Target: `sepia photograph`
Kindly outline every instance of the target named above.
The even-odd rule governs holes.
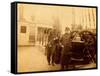
[[[17,26],[16,24],[17,30],[17,72],[21,73],[26,72],[43,72],[62,71],[67,71],[65,72],[72,70],[96,69],[97,67],[97,7],[87,6],[81,6],[67,5],[41,4],[34,4],[22,3],[18,3],[17,6]]]

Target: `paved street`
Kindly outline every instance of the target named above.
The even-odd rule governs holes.
[[[18,72],[24,72],[39,71],[46,71],[55,70],[59,70],[60,69],[60,65],[54,65],[56,66],[48,65],[46,57],[44,52],[44,48],[39,46],[29,46],[27,47],[18,47],[18,55],[17,53],[18,57]],[[76,67],[81,68],[88,68],[95,67],[95,64],[92,63],[92,64],[76,66]]]
[[[18,71],[20,72],[24,72],[39,71],[46,71],[55,70],[59,70],[60,68],[60,66],[59,65],[53,66],[49,65],[51,66],[48,65],[45,54],[44,55],[44,50],[42,49],[45,49],[38,46],[34,46],[36,47],[18,47]]]

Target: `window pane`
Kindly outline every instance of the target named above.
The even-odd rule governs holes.
[[[21,26],[21,33],[26,33],[26,26]]]

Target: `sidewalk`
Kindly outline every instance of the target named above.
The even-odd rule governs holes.
[[[49,65],[51,66],[48,65],[46,57],[44,54],[44,50],[42,46],[42,49],[40,46],[36,46],[34,47],[18,47],[18,72],[24,72],[39,71],[46,71],[55,70],[59,70],[60,68],[60,66],[59,65],[53,66]]]

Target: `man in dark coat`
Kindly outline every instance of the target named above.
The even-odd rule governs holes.
[[[60,63],[61,53],[62,48],[60,42],[59,38],[60,39],[61,38],[57,37],[52,41],[54,42],[53,45],[53,50],[52,48],[53,52],[53,58],[52,56],[53,63],[58,64]]]
[[[46,50],[45,48],[46,52],[45,50],[47,57],[48,65],[52,64],[51,63],[52,50],[52,47],[50,41],[46,46]]]
[[[71,42],[70,29],[68,28],[65,29],[65,34],[62,36],[61,41],[63,48],[62,47],[61,58],[61,70],[67,69],[70,62],[71,54]]]
[[[60,60],[60,55],[61,57],[60,53],[61,55],[61,48],[59,44],[59,31],[58,33],[55,29],[51,31],[48,39],[48,43],[46,47],[47,53],[47,59],[49,66],[50,64],[54,65],[54,63],[58,64]]]
[[[55,30],[51,30],[51,31],[48,37],[48,43],[46,47],[47,60],[49,65],[51,64],[54,65],[55,58],[55,54],[56,46],[55,48],[56,44],[55,41],[57,40],[56,37],[57,39],[57,34]]]

